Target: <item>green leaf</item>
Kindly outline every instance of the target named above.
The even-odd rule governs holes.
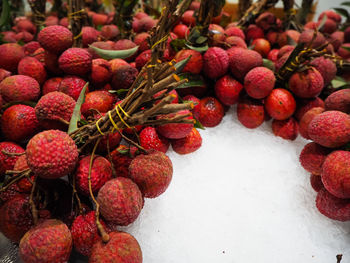
[[[275,65],[271,60],[263,58],[263,66],[273,71],[275,70]]]
[[[89,84],[88,82],[87,82],[81,91],[75,106],[73,112],[69,125],[68,132],[69,135],[78,129],[78,123],[81,119],[81,107],[85,100],[85,96],[86,90]]]
[[[186,40],[184,39],[175,39],[171,41],[170,44],[173,49],[177,52],[184,48],[185,46]]]
[[[337,13],[347,18],[348,20],[350,16],[347,10],[343,8],[333,8]]]
[[[0,27],[4,26],[9,20],[10,18],[10,6],[8,2],[8,0],[2,0],[2,11],[0,17]]]
[[[349,53],[350,51],[350,47],[346,46],[342,46],[340,47],[348,51]]]
[[[205,43],[208,39],[207,37],[201,36],[196,39],[196,43],[200,45],[201,44]]]
[[[319,31],[322,29],[328,18],[327,14],[326,16],[325,14],[322,19],[317,28]]]
[[[350,6],[350,2],[345,2],[341,3],[341,5],[346,6]]]
[[[139,46],[134,47],[134,48],[123,50],[107,50],[101,49],[91,45],[88,46],[102,58],[108,60],[119,58],[123,59],[127,58],[131,56],[137,52]]]
[[[347,85],[348,85],[348,82],[342,78],[338,76],[331,81],[332,86],[334,89],[338,89]]]
[[[175,74],[177,74],[181,73],[183,69],[186,65],[192,56],[191,56],[187,57],[187,58],[176,63],[174,66],[176,70],[175,69]]]
[[[297,41],[296,43],[294,39],[292,39],[288,34],[287,36],[287,44],[292,46],[296,46],[297,45]]]
[[[192,46],[186,43],[185,45],[187,45],[185,46],[191,49],[199,52],[203,52],[207,51],[209,47],[208,47],[207,43],[205,46],[197,47]]]
[[[195,122],[194,126],[195,128],[205,130],[205,128],[195,117],[194,120],[195,118]]]
[[[188,82],[185,83],[176,88],[176,89],[180,89],[192,87],[200,87],[205,86],[205,82],[202,76],[200,75],[187,73],[183,73],[178,76],[182,79],[188,79]]]
[[[121,94],[129,91],[129,89],[121,89],[117,90],[110,90],[107,92],[114,94],[120,95]]]

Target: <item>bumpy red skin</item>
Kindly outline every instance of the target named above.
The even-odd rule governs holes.
[[[151,56],[151,50],[146,50],[144,51],[136,57],[135,61],[136,65],[136,67],[138,70],[142,70],[140,69],[150,60]]]
[[[344,39],[345,35],[344,32],[340,31],[336,31],[329,36],[327,40],[331,43],[334,49],[334,51],[337,51],[342,44],[344,43]]]
[[[229,59],[228,55],[226,51],[220,48],[216,47],[210,47],[206,52],[203,57],[203,71],[205,75],[212,79],[216,79],[226,74],[228,70],[229,64]]]
[[[247,128],[253,129],[258,127],[264,122],[265,118],[265,112],[264,107],[261,101],[250,98],[246,96],[246,97],[241,98],[238,102],[237,109],[237,115],[238,119],[241,123],[243,125]]]
[[[71,31],[65,27],[56,25],[57,26],[50,26],[46,27],[42,30],[40,32],[38,35],[38,41],[42,47],[46,50],[55,54],[59,54],[65,50],[71,47],[73,43],[73,35]]]
[[[350,219],[350,200],[348,199],[343,199],[335,197],[324,188],[322,188],[318,193],[316,199],[316,206],[321,214],[331,219],[341,221],[349,221]]]
[[[101,35],[104,39],[109,40],[115,40],[120,34],[119,28],[115,25],[106,25],[101,28]]]
[[[189,10],[185,11],[181,19],[181,21],[185,24],[189,26],[191,26],[195,25],[196,19],[194,15],[194,11],[192,10]]]
[[[63,72],[59,67],[59,65],[58,60],[59,56],[53,53],[46,51],[45,50],[44,57],[44,61],[46,69],[52,73],[56,75],[60,75],[64,73]]]
[[[34,37],[31,33],[27,32],[19,32],[21,33],[17,33],[15,37],[16,40],[19,41],[23,41],[24,43],[28,43],[34,39]]]
[[[79,48],[70,48],[68,49],[62,53],[58,60],[59,65],[60,69],[64,71],[66,74],[70,74],[74,75],[83,76],[90,72],[91,71],[92,61],[92,56],[87,50]]]
[[[18,67],[18,74],[22,75],[26,75],[31,77],[37,80],[40,85],[41,85],[45,82],[47,74],[45,69],[42,63],[41,63],[36,59],[32,57],[25,57],[19,62]]]
[[[22,171],[28,169],[29,169],[29,167],[27,163],[27,158],[25,154],[23,155],[21,155],[16,162],[13,169],[15,171]],[[20,192],[28,193],[28,194],[30,193],[32,188],[32,184],[27,178],[23,178],[17,182],[18,188]],[[35,176],[31,175],[31,180],[32,182]]]
[[[288,91],[284,89],[278,88],[279,89],[274,89],[266,99],[265,102],[265,108],[268,114],[273,118],[279,120],[284,120],[292,116],[295,111],[296,107],[296,103],[294,98],[292,94]]]
[[[94,28],[89,26],[84,26],[82,29],[82,39],[83,47],[88,47],[88,45],[93,43],[93,42],[97,41],[100,34],[100,32]]]
[[[300,34],[298,43],[305,43],[306,45],[310,43],[312,41],[314,33],[314,30],[312,29],[308,29],[306,30],[305,30]],[[322,34],[323,33],[318,32],[316,37],[314,41],[313,40],[312,48],[316,48],[324,44],[326,40]]]
[[[105,84],[109,82],[112,76],[111,68],[109,62],[103,59],[95,59],[93,60],[92,61],[92,67],[90,75],[90,79],[94,85],[101,85]]]
[[[280,32],[272,30],[266,34],[266,38],[270,43],[272,45],[279,45],[277,46],[282,47],[286,45],[287,45],[288,40],[287,35],[285,32]]]
[[[96,113],[93,109],[97,110],[97,112],[103,113],[105,113],[112,109],[113,105],[115,101],[114,95],[106,91],[100,90],[96,90],[98,91],[93,91],[86,94],[85,102],[82,104],[81,111],[84,116],[88,116],[93,114]]]
[[[254,50],[259,53],[263,57],[267,57],[268,54],[271,49],[271,45],[270,44],[266,39],[262,38],[257,38],[259,39],[255,39],[252,43],[253,49]]]
[[[324,82],[325,85],[329,84],[331,81],[332,80],[335,78],[337,70],[335,63],[329,59],[325,59],[324,57],[320,57],[315,59],[309,64],[315,67],[319,72],[323,78]]]
[[[203,59],[201,53],[197,51],[188,49],[186,49],[178,52],[175,57],[176,62],[182,61],[183,60],[191,56],[191,57],[188,62],[184,68],[182,72],[188,72],[194,74],[198,74],[201,72],[203,65]]]
[[[128,89],[132,84],[136,78],[138,74],[138,70],[135,68],[127,64],[127,65],[120,66],[113,75],[112,80],[112,85],[113,89],[117,90],[122,89]]]
[[[320,30],[320,32],[326,33],[327,34],[331,34],[337,30],[337,26],[338,27],[336,22],[335,22],[331,19],[326,19],[325,23],[324,24]],[[318,22],[318,25],[320,25],[320,22]]]
[[[25,56],[24,51],[22,47],[16,43],[8,43],[0,45],[0,58],[1,56],[0,64],[0,68],[2,68],[9,71],[14,72],[17,70],[17,67],[20,60]]]
[[[113,262],[128,263],[142,263],[142,252],[140,247],[137,241],[134,237],[127,233],[121,232],[113,232],[109,234],[110,238],[109,243],[104,243],[101,241],[98,242],[93,246],[91,255],[89,259],[89,263]]]
[[[0,176],[4,175],[7,169],[8,170],[13,170],[13,168],[19,156],[9,156],[3,153],[3,151],[11,153],[23,153],[24,151],[24,149],[18,145],[12,142],[8,142],[4,141],[6,142],[0,142]]]
[[[277,55],[278,59],[282,57],[286,54],[290,54],[294,49],[295,47],[291,45],[286,45],[284,46],[279,49],[278,56]]]
[[[60,82],[61,84],[62,78],[60,77],[53,77],[55,78],[51,78],[46,81],[45,82],[42,88],[42,95],[45,95],[50,92],[57,91],[59,90]]]
[[[232,77],[231,75],[226,75],[216,81],[215,86],[215,93],[216,97],[220,100],[221,103],[228,106],[234,105],[238,100],[239,95],[242,89],[243,89],[243,85]]]
[[[40,125],[47,129],[66,129],[67,125],[61,122],[61,118],[67,122],[69,122],[73,113],[74,108],[76,103],[73,98],[61,92],[51,92],[41,97],[35,108],[35,113]]]
[[[105,25],[106,24],[108,20],[108,16],[105,14],[100,14],[96,13],[92,15],[92,21],[95,26],[101,25]]]
[[[13,184],[10,186],[5,190],[1,192],[0,193],[0,209],[1,211],[1,206],[6,202],[13,199],[14,198],[18,196],[24,195],[23,194],[19,188],[17,184]]]
[[[202,143],[202,139],[200,135],[200,134],[196,128],[193,128],[190,134],[185,137],[185,138],[174,140],[171,141],[172,147],[175,152],[179,154],[188,154],[193,152],[197,150],[201,147]]]
[[[195,119],[198,119],[199,118],[200,110],[200,99],[199,99],[196,97],[192,95],[188,95],[182,98],[184,99],[182,100],[186,101],[190,101],[194,103],[194,107],[191,112],[192,112],[193,115]]]
[[[325,111],[324,108],[320,107],[316,107],[309,110],[309,111],[305,113],[299,122],[299,130],[301,135],[306,139],[310,139],[309,135],[308,134],[308,127],[313,118],[318,115],[324,112]]]
[[[72,243],[73,243],[71,234],[67,226],[62,222],[58,220],[53,219],[49,219],[39,224],[27,232],[21,240],[19,248],[19,254],[24,263],[52,262],[53,263],[68,262],[72,248]]]
[[[297,96],[303,98],[312,98],[318,96],[322,90],[324,85],[323,77],[322,76],[318,70],[314,68],[310,68],[306,70],[301,72],[297,72],[292,75],[289,80],[289,87],[292,92]]]
[[[350,43],[346,43],[344,44],[339,48],[337,52],[338,52],[338,55],[342,57],[344,59],[349,59],[350,57],[350,52],[346,49],[342,47],[345,47],[350,48]]]
[[[176,25],[173,29],[173,33],[175,33],[177,35],[179,39],[184,39],[188,36],[190,32],[188,27],[187,26],[183,24],[178,24],[180,25]]]
[[[8,238],[13,242],[18,243],[26,232],[33,226],[33,222],[30,205],[28,201],[28,197],[24,195],[20,196],[17,196],[8,201],[1,207],[0,212],[0,231]]]
[[[322,169],[322,181],[326,189],[333,195],[339,198],[350,198],[350,152],[341,150],[336,150],[338,151],[334,151],[327,156],[323,164]]]
[[[253,68],[262,66],[263,62],[261,55],[258,52],[251,50],[239,48],[233,48],[229,54],[229,59],[231,74],[232,72],[233,76],[239,80],[243,80],[246,74]]]
[[[48,16],[45,20],[45,25],[47,26],[58,25],[59,21],[58,17],[56,16]]]
[[[224,109],[221,103],[216,99],[212,97],[206,97],[200,100],[199,109],[199,114],[198,119],[203,126],[208,127],[214,127],[218,125],[221,122],[224,115]]]
[[[265,67],[258,67],[254,68],[248,72],[244,79],[244,87],[248,95],[256,99],[260,99],[264,98],[269,95],[274,87],[275,83],[276,80],[273,72],[267,68]]]
[[[139,187],[143,195],[148,198],[153,198],[157,197],[166,191],[171,181],[173,172],[173,168],[171,160],[162,152],[150,150],[148,155],[139,155],[133,159],[129,167],[129,176]]]
[[[57,130],[48,130],[37,134],[30,140],[26,148],[27,160],[29,166],[35,175],[48,179],[54,179],[63,177],[73,172],[77,164],[79,155],[77,147],[74,142],[67,133]]]
[[[1,127],[3,134],[5,138],[11,141],[18,142],[22,142],[32,137],[39,129],[39,123],[36,117],[34,108],[29,106],[18,104],[19,105],[14,105],[6,109],[3,114],[1,118]]]
[[[233,27],[230,27],[225,30],[225,34],[228,36],[236,36],[242,38],[244,40],[245,40],[245,36],[243,31],[240,28],[232,26]]]
[[[337,13],[332,10],[325,10],[327,11],[323,11],[320,15],[318,19],[318,21],[322,21],[322,20],[325,14],[326,15],[328,19],[332,19],[334,22],[339,23],[341,22],[341,16]]]
[[[36,28],[34,24],[28,19],[22,19],[16,23],[16,28],[18,32],[26,31],[31,33],[34,34],[36,33]]]
[[[78,99],[81,92],[86,83],[86,81],[79,77],[75,76],[67,76],[63,78],[60,84],[58,91],[61,92],[62,92],[72,97],[75,101]],[[88,87],[86,90],[86,93],[90,92],[89,91]]]
[[[278,136],[286,140],[294,140],[297,138],[298,134],[298,124],[295,119],[291,117],[291,118],[284,120],[273,120],[272,125],[272,129],[275,136]]]
[[[298,43],[300,35],[300,33],[298,31],[294,30],[287,30],[286,33],[289,38],[293,40],[294,40],[294,42]]]
[[[147,32],[153,27],[156,25],[156,21],[152,18],[148,16],[147,16],[139,19],[138,24],[138,30],[134,32],[140,33],[138,32]]]
[[[317,143],[321,145],[326,147],[333,148],[339,147],[345,144],[350,141],[350,116],[342,112],[338,111],[327,111],[314,117],[310,124],[309,123],[308,133],[311,139]]]
[[[92,211],[84,215],[79,215],[73,222],[71,227],[71,231],[73,242],[74,247],[76,251],[85,256],[90,256],[92,249],[93,245],[101,240],[101,236],[99,234],[96,224],[96,220],[95,211]],[[103,225],[106,231],[105,224],[101,218],[100,220],[101,224]]]
[[[254,24],[250,24],[246,30],[246,40],[249,44],[252,40],[259,38],[263,38],[264,36],[264,31],[259,27]]]
[[[162,136],[157,134],[156,129],[152,127],[147,127],[143,129],[139,135],[140,141],[140,145],[147,150],[152,149],[166,153],[170,145],[170,144],[169,140]]]
[[[325,108],[325,104],[323,100],[318,97],[311,99],[300,100],[302,101],[298,102],[297,109],[294,115],[297,120],[301,120],[301,119],[306,112],[315,107],[318,107]]]
[[[147,50],[150,49],[150,44],[149,46],[148,39],[150,38],[150,34],[146,32],[142,32],[142,33],[137,34],[134,39],[134,43],[139,46],[139,52],[142,52]]]
[[[101,187],[109,180],[112,178],[112,165],[108,160],[103,157],[99,156],[95,156],[93,160],[91,171],[91,185],[92,191],[95,195]],[[76,182],[78,191],[86,196],[90,196],[89,189],[89,179],[88,181],[90,165],[91,157],[90,155],[84,157],[79,161],[75,175],[76,175]]]
[[[119,177],[129,177],[128,172],[129,166],[131,162],[135,156],[135,151],[130,149],[130,152],[128,147],[124,145],[120,145],[118,148],[111,152],[111,156],[113,165],[116,171],[116,175]],[[124,151],[127,153],[123,154],[119,151],[125,152]]]
[[[255,21],[256,25],[260,27],[261,28],[266,31],[267,30],[271,27],[276,25],[276,19],[275,15],[269,12],[264,12],[257,17]]]
[[[225,43],[231,46],[232,47],[238,47],[246,49],[247,47],[247,46],[243,39],[239,37],[235,36],[230,36],[225,39]]]
[[[40,92],[40,88],[39,84],[35,79],[28,76],[20,75],[13,75],[15,76],[10,76],[4,79],[0,84],[0,93],[6,102],[17,101],[35,101],[39,98]]]
[[[311,143],[306,144],[301,152],[299,157],[299,161],[303,168],[307,171],[313,174],[317,175],[321,175],[322,171],[322,166],[327,156],[330,152],[330,150],[314,142],[309,142]]]
[[[108,135],[103,136],[97,148],[97,151],[101,153],[108,153],[108,148],[110,152],[111,151],[118,147],[118,146],[120,143],[122,138],[119,132],[115,132]],[[108,146],[107,144],[108,141]]]
[[[123,177],[118,177],[108,181],[100,190],[97,197],[97,200],[100,205],[100,210],[101,214],[106,220],[116,224],[125,226],[130,224],[136,220],[140,213],[143,205],[143,199],[142,194],[137,185],[131,180],[127,178]]]
[[[321,176],[313,174],[311,174],[310,177],[310,183],[313,189],[317,192],[319,192],[322,188],[323,190],[324,186],[321,179]]]
[[[10,76],[11,76],[11,72],[8,71],[3,69],[0,69],[0,82],[6,78]]]
[[[341,111],[348,114],[350,113],[350,89],[343,89],[335,92],[328,96],[325,101],[325,106],[326,110],[336,110]]]
[[[165,137],[169,139],[178,139],[183,138],[189,134],[194,126],[193,123],[169,123],[171,124],[166,124],[159,126],[156,128],[158,133]],[[176,115],[185,115],[191,113],[187,110],[183,110],[181,111],[180,111],[175,114],[175,113],[164,115],[162,115],[158,116],[158,119],[173,117]],[[188,116],[190,117],[186,117],[186,119],[193,119],[193,116]]]

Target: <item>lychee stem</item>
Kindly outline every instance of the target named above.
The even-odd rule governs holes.
[[[19,153],[14,152],[10,152],[3,150],[2,149],[2,153],[8,156],[20,156],[25,155],[25,152]]]
[[[76,189],[76,177],[74,173],[72,180],[72,188],[73,188],[72,192],[73,196],[76,200],[78,205],[79,213],[79,215],[82,214],[82,207],[80,199],[78,193]]]
[[[38,211],[37,209],[34,201],[33,198],[35,192],[36,186],[37,176],[35,176],[34,179],[32,186],[31,193],[29,199],[29,203],[31,207],[31,209],[34,225],[36,225],[38,221]]]
[[[0,192],[2,192],[6,190],[13,184],[17,182],[23,178],[30,174],[31,170],[29,169],[25,169],[27,170],[19,171],[20,172],[14,171],[8,171],[5,173],[12,174],[17,174],[17,176],[11,178],[10,182],[4,182],[5,186],[3,186],[0,190]]]

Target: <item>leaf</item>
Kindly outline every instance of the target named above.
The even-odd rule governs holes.
[[[171,41],[170,44],[173,49],[177,52],[184,48],[185,46],[185,44],[186,40],[184,39],[175,39]]]
[[[185,46],[191,49],[199,52],[203,52],[207,51],[209,47],[208,47],[207,43],[205,46],[197,47],[192,46],[186,43],[185,45],[187,45]]]
[[[195,118],[195,122],[194,126],[195,128],[205,130],[205,128],[195,117],[194,120]]]
[[[341,3],[341,5],[346,6],[350,6],[350,2],[345,2]]]
[[[81,91],[75,106],[73,112],[69,125],[68,132],[69,135],[78,129],[78,123],[81,119],[81,107],[85,100],[85,96],[86,90],[89,84],[88,82],[87,82]]]
[[[186,65],[192,56],[191,56],[187,57],[187,58],[176,63],[174,66],[176,70],[175,69],[175,74],[177,74],[181,73],[183,69]]]
[[[327,14],[326,16],[325,14],[322,19],[317,28],[319,31],[322,29],[328,18]]]
[[[350,51],[350,47],[348,46],[342,46],[340,47],[348,51],[349,53]]]
[[[288,34],[287,36],[287,44],[292,46],[296,46],[297,45],[297,41],[296,43],[294,39],[292,39]]]
[[[275,65],[271,60],[263,58],[263,66],[273,71],[275,70]]]
[[[0,18],[0,27],[4,26],[9,20],[10,18],[10,6],[8,2],[8,0],[2,0],[2,10]]]
[[[119,96],[121,94],[129,91],[129,89],[120,89],[118,90],[109,90],[108,92],[112,94],[117,94]]]
[[[208,39],[209,38],[201,36],[197,38],[196,41],[197,44],[201,44],[205,43]]]
[[[123,50],[107,50],[101,49],[91,45],[88,46],[97,53],[100,57],[104,59],[109,60],[113,59],[118,58],[124,59],[129,57],[133,55],[137,52],[139,46],[134,47],[134,48]]]
[[[179,77],[182,79],[188,79],[188,82],[185,83],[177,87],[176,89],[180,89],[192,87],[200,87],[205,86],[205,83],[203,77],[200,75],[187,73],[184,73],[179,75]]]
[[[342,78],[338,76],[331,81],[332,86],[334,89],[338,89],[347,85],[348,85],[348,82],[346,81]]]
[[[347,10],[343,8],[333,8],[337,13],[347,18],[348,20],[350,16]]]

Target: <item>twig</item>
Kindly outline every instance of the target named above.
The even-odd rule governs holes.
[[[31,207],[31,210],[33,218],[34,225],[36,225],[38,222],[38,211],[36,207],[35,203],[33,199],[36,188],[37,176],[35,176],[32,186],[31,193],[29,199],[29,203]]]

